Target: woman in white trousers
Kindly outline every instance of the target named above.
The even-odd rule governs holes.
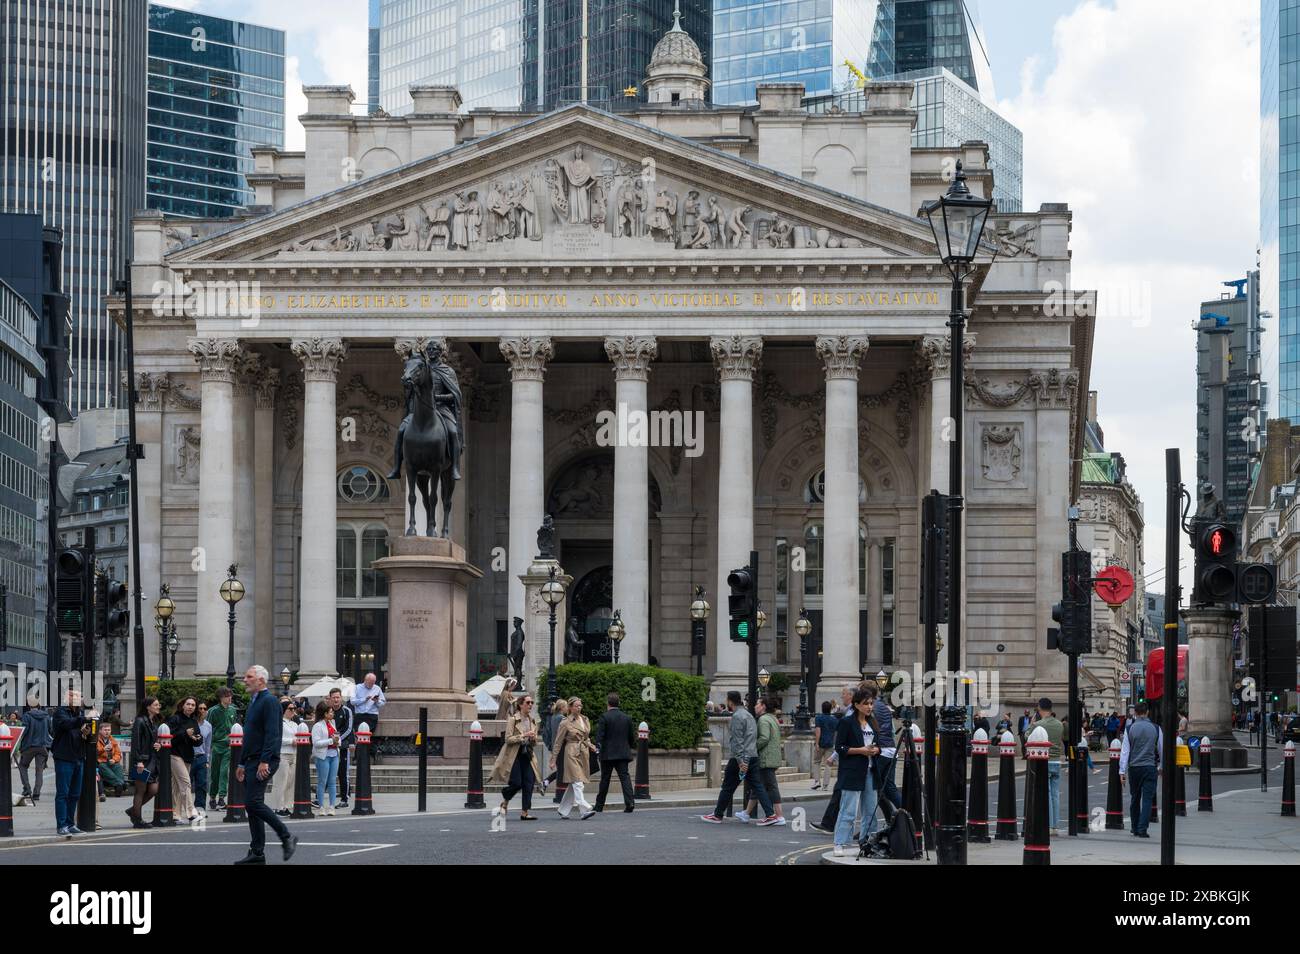
[[[558,757],[563,759],[562,776],[568,786],[557,809],[561,818],[567,820],[576,802],[581,811],[581,818],[585,820],[594,814],[594,809],[584,798],[584,785],[589,779],[589,758],[595,747],[590,740],[590,723],[582,714],[582,699],[573,696],[569,701],[569,714],[556,728],[549,769],[556,770]]]

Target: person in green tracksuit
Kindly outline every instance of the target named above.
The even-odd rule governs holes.
[[[229,740],[230,730],[237,720],[238,714],[232,700],[232,693],[230,689],[223,687],[217,691],[218,703],[209,710],[206,720],[212,725],[210,772],[211,784],[209,809],[214,810],[225,808],[229,773]]]

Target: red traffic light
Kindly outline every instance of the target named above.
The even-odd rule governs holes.
[[[1205,528],[1201,542],[1203,551],[1208,557],[1221,558],[1232,556],[1235,552],[1236,541],[1235,534],[1232,529],[1220,524],[1214,524]]]

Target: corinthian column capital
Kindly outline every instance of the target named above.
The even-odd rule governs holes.
[[[294,339],[291,344],[291,351],[303,364],[304,380],[308,382],[336,382],[339,368],[347,353],[347,345],[341,338],[323,337]]]
[[[543,381],[547,364],[553,357],[554,351],[551,337],[519,337],[517,338],[500,338],[499,343],[500,352],[510,365],[512,381]]]
[[[762,355],[763,342],[761,337],[733,335],[710,338],[710,349],[722,381],[735,380],[752,381],[754,372]]]
[[[192,337],[187,340],[187,346],[197,363],[204,381],[213,381],[233,384],[243,356],[239,341],[233,338],[213,337]]]
[[[950,336],[925,336],[919,340],[917,347],[918,362],[924,370],[934,377],[950,375],[952,353]],[[969,358],[975,346],[975,334],[968,332],[963,337],[963,358]]]
[[[605,351],[614,365],[616,380],[648,380],[650,364],[657,356],[657,339],[649,336],[622,336],[605,338]]]
[[[859,360],[868,348],[869,340],[867,336],[818,336],[815,344],[817,352],[823,362],[827,379],[857,379]]]

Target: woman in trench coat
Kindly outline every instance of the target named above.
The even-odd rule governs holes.
[[[567,820],[574,804],[578,805],[581,811],[581,818],[585,820],[594,814],[594,810],[584,797],[584,786],[589,779],[589,759],[594,747],[590,739],[590,723],[582,714],[582,700],[575,696],[568,700],[568,715],[559,725],[555,732],[551,761],[552,770],[557,766],[557,758],[562,760],[562,776],[567,786],[557,809],[560,817]]]
[[[529,693],[519,698],[514,710],[508,717],[504,744],[494,764],[490,780],[503,785],[502,802],[496,813],[504,815],[508,810],[508,802],[517,793],[522,793],[522,807],[521,820],[537,820],[530,812],[532,791],[540,776],[533,748],[540,742],[539,722],[534,713],[534,700]]]

